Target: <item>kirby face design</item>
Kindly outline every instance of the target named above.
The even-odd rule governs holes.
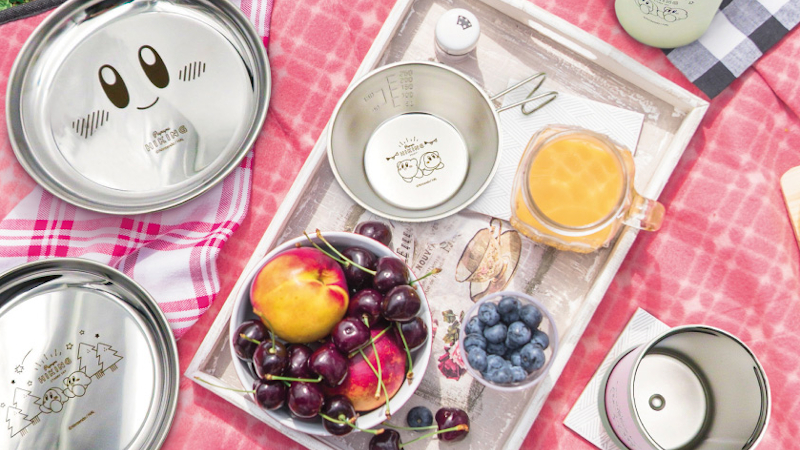
[[[418,161],[412,158],[400,161],[397,164],[398,173],[405,182],[411,182],[415,177],[421,176]]]
[[[678,8],[673,8],[664,6],[659,7],[651,0],[634,0],[639,7],[642,13],[658,17],[667,22],[674,22],[678,20],[683,20],[687,18],[688,14],[686,10]]]
[[[125,18],[85,39],[66,58],[54,76],[52,90],[60,94],[50,96],[49,119],[56,145],[66,163],[85,180],[114,190],[141,194],[159,191],[218,170],[227,162],[222,156],[238,150],[242,137],[246,132],[255,102],[252,78],[242,58],[222,35],[212,32],[196,21],[173,17],[144,14]],[[159,31],[180,28],[179,36]]]
[[[105,94],[114,106],[121,109],[128,107],[130,103],[130,94],[124,81],[117,70],[112,65],[104,64],[99,71],[99,81]],[[143,45],[138,52],[138,59],[143,71],[151,83],[157,88],[162,89],[168,86],[170,80],[168,71],[163,61],[160,56],[154,48],[148,45]],[[136,106],[136,110],[145,110],[154,106],[158,101],[160,97],[156,97],[153,102],[145,106]]]
[[[42,397],[41,400],[40,410],[45,413],[55,413],[59,412],[63,409],[64,405],[68,398],[66,397],[61,389],[56,387],[48,389]]]
[[[91,382],[91,378],[81,371],[75,371],[65,378],[63,379],[63,383],[66,387],[64,394],[71,398],[78,397],[82,397],[86,392],[86,388]]]
[[[441,169],[445,167],[444,163],[442,162],[438,151],[425,152],[419,159],[413,158],[403,160],[397,163],[398,173],[405,182],[410,183],[416,178],[422,178],[431,175],[434,170]]]

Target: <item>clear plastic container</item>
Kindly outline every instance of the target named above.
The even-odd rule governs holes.
[[[467,312],[460,325],[459,344],[462,354],[462,359],[469,374],[482,384],[492,389],[503,391],[517,391],[529,388],[541,381],[548,372],[559,346],[558,335],[554,319],[544,305],[533,297],[524,293],[509,291],[502,291],[486,296],[474,304]],[[497,304],[505,297],[512,297],[518,299],[521,306],[529,304],[534,305],[542,314],[542,320],[537,330],[546,333],[549,339],[549,346],[544,350],[545,362],[541,368],[532,372],[521,382],[513,382],[506,384],[499,384],[488,380],[477,370],[470,365],[468,359],[468,354],[464,347],[464,341],[467,335],[466,327],[471,318],[477,315],[482,304],[491,302]]]

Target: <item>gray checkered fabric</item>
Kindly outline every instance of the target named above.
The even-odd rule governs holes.
[[[666,50],[668,59],[711,99],[717,95],[754,63],[770,48],[800,22],[800,0],[724,0],[706,33],[696,41],[688,45],[674,49]]]
[[[0,11],[0,24],[32,16],[56,7],[66,0],[34,0],[27,3],[19,4],[11,7],[11,8]]]

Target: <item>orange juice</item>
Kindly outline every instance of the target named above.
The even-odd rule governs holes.
[[[633,158],[629,151],[619,147],[602,135],[577,128],[548,128],[534,135],[523,154],[514,182],[511,224],[519,231],[531,239],[565,250],[591,252],[609,243],[623,224],[653,231],[659,227],[663,216],[663,206],[655,201],[641,198],[632,187],[634,169]]]
[[[624,184],[621,164],[615,156],[595,142],[579,138],[569,138],[550,143],[538,152],[530,166],[527,183],[530,194],[539,209],[546,217],[555,222],[570,227],[583,227],[603,220],[617,207],[624,188]]]

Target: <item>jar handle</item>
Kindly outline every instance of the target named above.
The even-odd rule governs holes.
[[[623,221],[627,225],[646,231],[657,231],[661,226],[665,212],[665,207],[658,201],[645,198],[635,193],[634,194],[633,201]]]

